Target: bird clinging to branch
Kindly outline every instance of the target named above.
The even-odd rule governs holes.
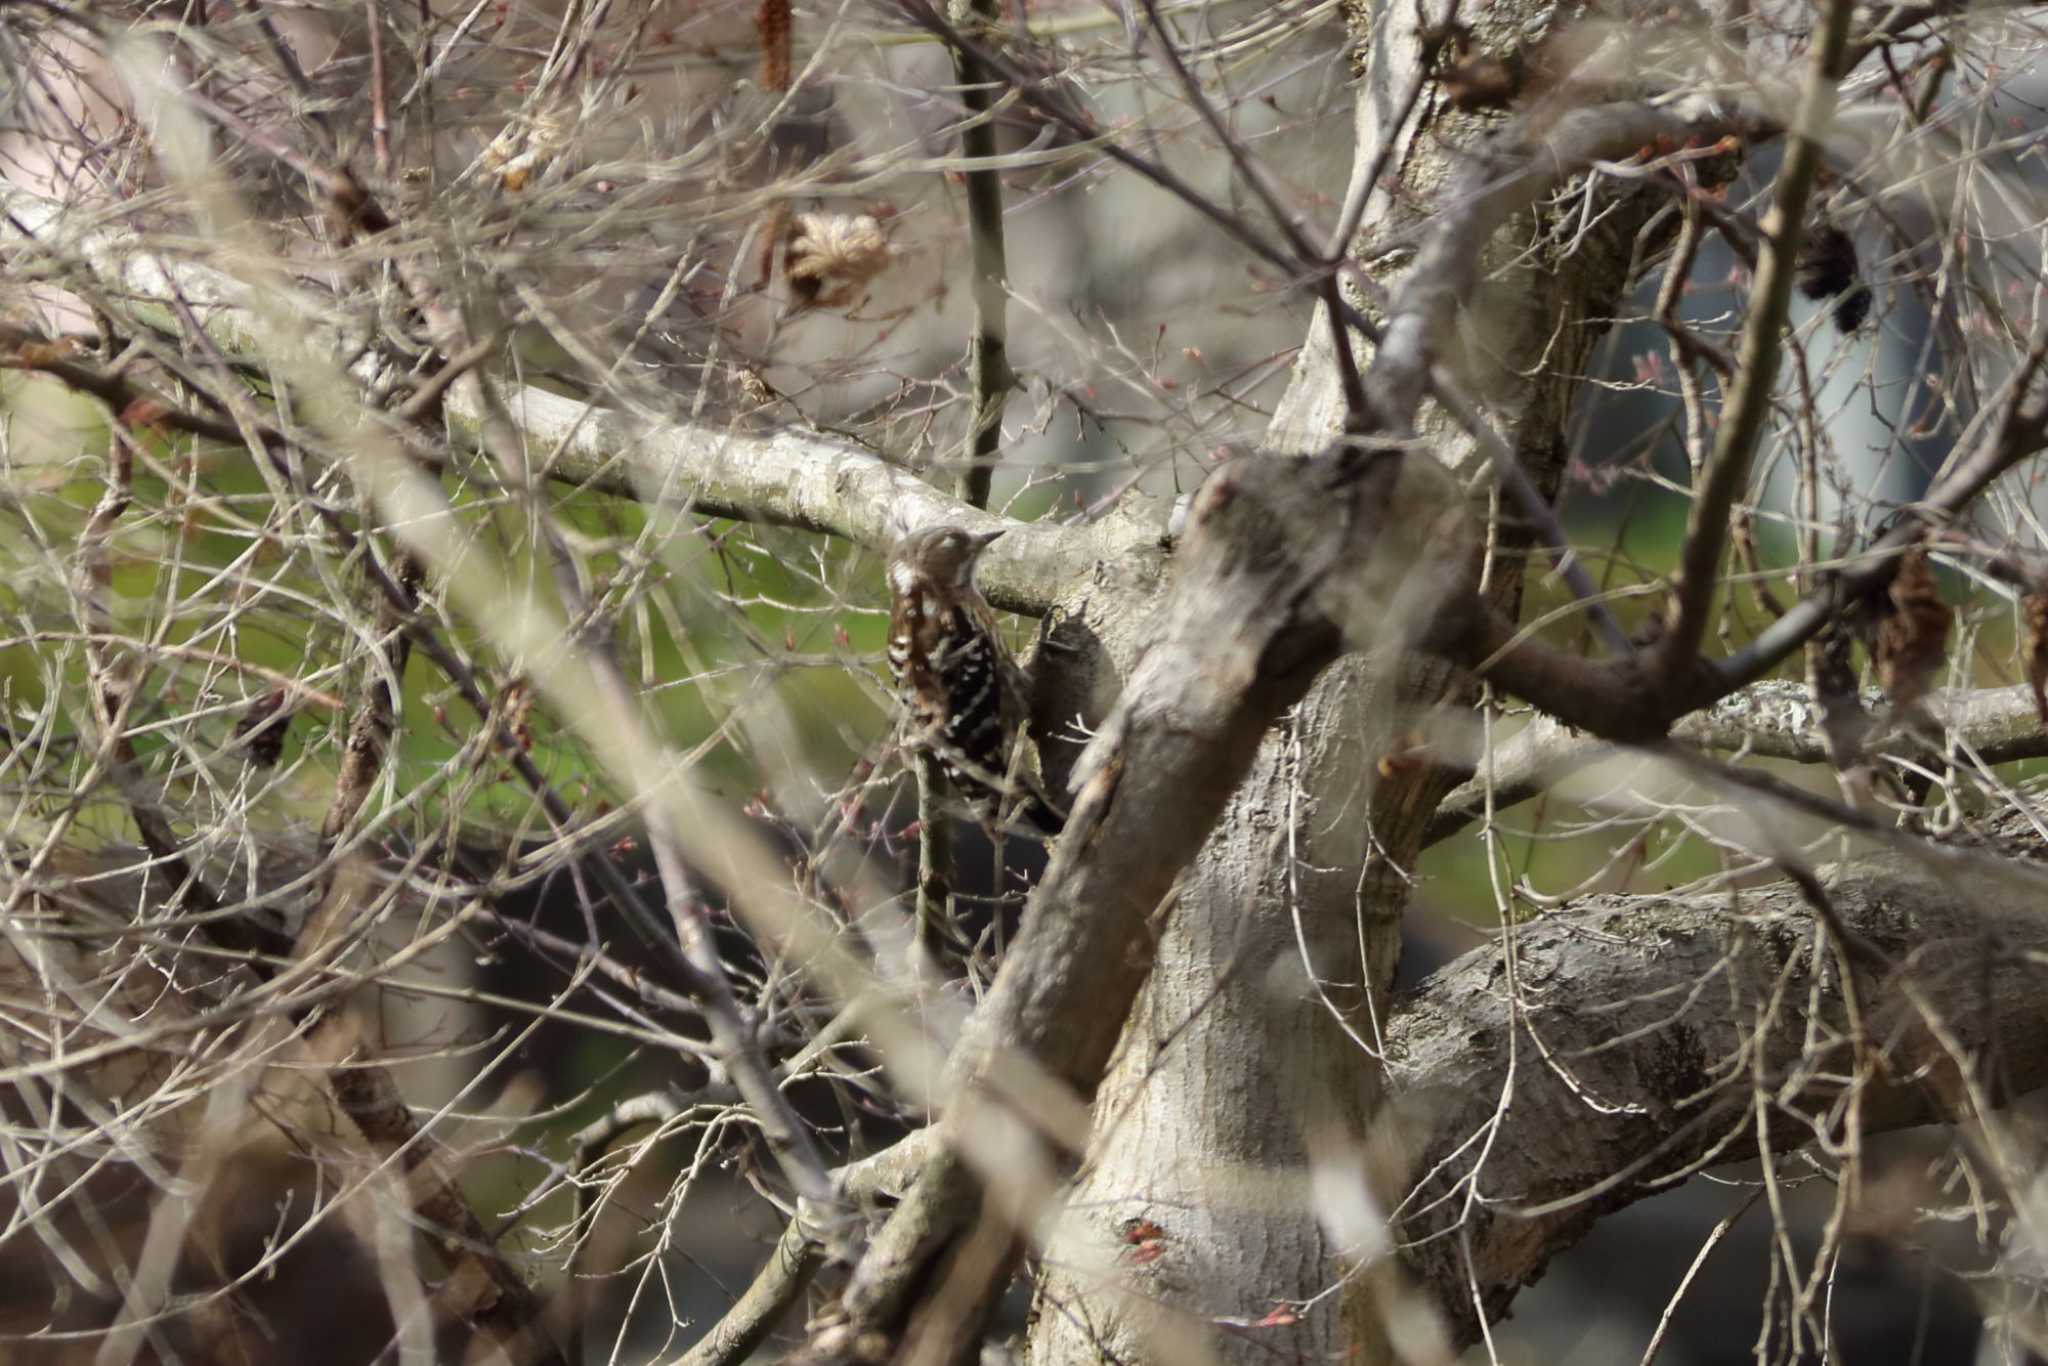
[[[913,533],[898,543],[890,557],[888,577],[892,606],[887,652],[891,669],[908,711],[914,742],[931,750],[954,788],[983,819],[1002,829],[1016,817],[1047,834],[1057,834],[1064,816],[1025,771],[1021,741],[1026,694],[1024,677],[995,630],[992,611],[974,584],[975,566],[1003,530],[974,534],[956,527],[940,526]]]

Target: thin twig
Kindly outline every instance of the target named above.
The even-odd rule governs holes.
[[[566,1269],[564,1289],[570,1300],[568,1319],[564,1332],[569,1362],[579,1366],[584,1360],[584,1327],[589,1314],[584,1275],[580,1264],[582,1251],[588,1245],[600,1196],[594,1195],[590,1172],[617,1139],[633,1129],[649,1124],[664,1126],[679,1118],[686,1106],[674,1095],[666,1091],[645,1093],[619,1101],[609,1111],[571,1137],[570,1167],[576,1202],[575,1223],[580,1235]]]
[[[286,946],[281,937],[255,917],[221,915],[223,903],[184,856],[175,831],[146,790],[143,768],[126,723],[136,692],[114,667],[108,645],[120,637],[113,631],[111,544],[116,528],[131,501],[135,437],[129,426],[130,409],[118,410],[109,428],[109,449],[105,487],[80,534],[78,585],[88,677],[89,711],[96,722],[112,774],[144,844],[174,883],[169,909],[188,908],[207,920],[206,935],[225,949],[251,955],[277,952]]]
[[[997,152],[989,75],[972,45],[953,45],[950,52],[966,118],[961,134],[962,151],[969,164],[964,173],[974,316],[969,352],[971,404],[960,486],[961,499],[978,509],[988,507],[995,461],[1000,457],[1003,406],[1014,380],[1007,358],[1007,260],[1001,175],[992,163]],[[998,0],[972,0],[972,15],[985,30],[999,15]]]
[[[1833,119],[1855,0],[1829,0],[1820,32],[1814,38],[1807,80],[1790,133],[1790,143],[1775,185],[1776,201],[1763,227],[1763,244],[1732,390],[1724,407],[1705,481],[1695,494],[1680,560],[1673,620],[1654,660],[1655,679],[1667,685],[1692,667],[1715,618],[1719,566],[1727,541],[1735,500],[1746,491],[1754,456],[1768,422],[1799,245],[1804,233],[1807,206],[1825,159],[1824,135]]]
[[[1663,1310],[1656,1328],[1639,1361],[1639,1366],[1653,1366],[1680,1303],[1697,1274],[1719,1242],[1762,1197],[1763,1189],[1759,1185],[1740,1206],[1717,1223],[1708,1234]]]
[[[1297,260],[1304,263],[1315,260],[1316,252],[1297,220],[1297,216],[1288,209],[1260,167],[1250,157],[1239,138],[1234,135],[1181,56],[1180,50],[1160,11],[1157,0],[1142,0],[1149,21],[1160,42],[1164,57],[1180,83],[1184,95],[1229,157],[1237,174],[1260,201]]]
[[[735,1366],[759,1347],[809,1284],[826,1259],[816,1226],[800,1207],[746,1291],[699,1342],[670,1366]],[[938,1140],[935,1129],[915,1131],[888,1149],[839,1167],[831,1173],[835,1191],[842,1203],[863,1208],[883,1199],[896,1199],[920,1176]]]
[[[825,1250],[809,1233],[802,1218],[790,1219],[773,1249],[744,1292],[696,1345],[675,1361],[672,1366],[736,1366],[759,1348],[802,1294],[825,1261]]]
[[[984,65],[1007,80],[1025,102],[1078,137],[1096,143],[1103,154],[1182,200],[1259,258],[1309,287],[1333,310],[1333,326],[1354,328],[1378,347],[1373,370],[1398,397],[1394,403],[1373,403],[1362,386],[1351,411],[1403,430],[1424,393],[1430,394],[1478,441],[1505,484],[1515,505],[1529,520],[1610,651],[1625,658],[1632,649],[1574,555],[1553,510],[1537,490],[1513,450],[1435,364],[1433,337],[1476,281],[1477,249],[1468,238],[1483,239],[1551,184],[1585,164],[1665,136],[1692,131],[1682,119],[1646,104],[1629,103],[1575,112],[1548,129],[1541,147],[1500,176],[1495,162],[1484,159],[1459,197],[1462,213],[1445,216],[1437,234],[1411,270],[1404,291],[1409,316],[1393,318],[1407,327],[1400,344],[1391,346],[1381,327],[1319,281],[1326,273],[1343,267],[1319,265],[1312,248],[1292,256],[1265,241],[1236,215],[1207,197],[1169,170],[1102,138],[1094,125],[1033,88],[1027,77],[998,54],[975,48]],[[924,0],[904,0],[904,8],[918,23],[960,48],[976,46]],[[1340,358],[1349,350],[1346,338],[1335,349]]]
[[[914,755],[918,788],[919,860],[915,915],[917,940],[922,953],[922,966],[933,967],[944,962],[949,934],[953,921],[953,897],[957,873],[951,821],[946,809],[947,779],[938,755],[928,747],[919,747]]]
[[[393,169],[389,132],[387,79],[383,47],[383,25],[379,0],[364,0],[371,62],[371,123],[374,167],[379,180],[388,183]]]
[[[2048,446],[2048,399],[2028,401],[2027,389],[2048,359],[2048,335],[2044,335],[2032,348],[2005,385],[2005,401],[1995,428],[1895,525],[1869,548],[1858,567],[1841,573],[1838,582],[1804,598],[1742,648],[1707,667],[1720,695],[1755,681],[1804,644],[1833,619],[1840,601],[1853,601],[1887,585],[1894,574],[1899,553],[1920,540],[1928,528],[1959,512],[1999,477]]]

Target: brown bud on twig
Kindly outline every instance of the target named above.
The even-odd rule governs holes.
[[[1871,650],[1880,684],[1894,707],[1901,712],[1912,711],[1930,691],[1934,678],[1946,660],[1946,644],[1954,613],[1942,599],[1925,548],[1918,545],[1903,554],[1881,609]]]

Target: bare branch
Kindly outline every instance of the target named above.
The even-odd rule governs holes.
[[[962,500],[977,508],[987,508],[995,463],[1001,452],[1003,406],[1014,380],[1008,361],[1008,274],[1001,175],[991,162],[997,153],[990,79],[974,49],[957,45],[950,48],[954,69],[967,119],[961,130],[962,153],[973,163],[965,172],[974,319],[968,357],[972,398],[960,486]],[[997,19],[1000,7],[992,0],[972,0],[971,13],[984,32]]]
[[[1691,667],[1712,624],[1719,563],[1726,544],[1735,499],[1746,489],[1754,453],[1763,434],[1777,382],[1780,342],[1809,200],[1825,159],[1825,135],[1835,113],[1838,84],[1845,73],[1854,0],[1830,0],[1810,50],[1808,79],[1792,126],[1790,144],[1775,184],[1776,200],[1762,231],[1763,248],[1738,360],[1737,378],[1724,410],[1704,483],[1693,502],[1679,573],[1676,617],[1657,654],[1657,681],[1673,682]]]
[[[1449,792],[1431,822],[1425,842],[1433,844],[1468,826],[1485,808],[1487,786],[1492,786],[1494,808],[1501,811],[1555,786],[1595,764],[1626,754],[1626,750],[1547,716],[1537,716],[1489,757],[1485,771]],[[1714,750],[1807,763],[1829,763],[1820,710],[1804,684],[1787,681],[1760,682],[1678,722],[1670,738]],[[2028,686],[1935,693],[1927,705],[1966,752],[1973,752],[1988,765],[2048,756],[2048,734],[2041,730]]]
[[[1197,496],[1172,586],[1154,621],[1152,641],[1075,774],[1077,797],[1047,878],[1032,896],[1024,931],[948,1063],[949,1132],[1014,1106],[1034,1126],[1043,1086],[1020,1091],[1012,1054],[1033,1060],[1086,1101],[1102,1075],[1128,1008],[1151,966],[1151,921],[1221,811],[1268,729],[1346,645],[1394,651],[1431,629],[1438,595],[1454,591],[1470,561],[1462,506],[1433,462],[1343,446],[1307,460],[1243,459],[1216,473]],[[957,1155],[948,1149],[876,1240],[845,1294],[846,1308],[858,1328],[889,1332],[915,1278],[966,1233],[978,1206]],[[979,1283],[960,1290],[968,1304],[986,1304],[1008,1272],[1006,1259],[984,1265]]]
[[[1513,1000],[1499,988],[1500,947],[1473,951],[1399,1001],[1388,1039],[1388,1065],[1400,1088],[1397,1125],[1418,1135],[1408,1147],[1411,1171],[1429,1174],[1400,1211],[1404,1258],[1464,1344],[1478,1339],[1472,1279],[1483,1311],[1492,1316],[1557,1253],[1577,1240],[1602,1214],[1665,1189],[1699,1165],[1753,1156],[1747,1052],[1756,1048],[1789,1122],[1772,1128],[1788,1149],[1831,1130],[1843,1098],[1841,1057],[1814,1050],[1802,1016],[1782,1017],[1758,1034],[1753,1009],[1787,972],[1804,974],[1819,926],[1798,887],[1788,884],[1729,899],[1604,898],[1518,928],[1512,946],[1524,981],[1571,981],[1572,992]],[[1872,1039],[1888,1041],[1884,1072],[1862,1098],[1864,1133],[1950,1118],[1940,1087],[1914,1080],[1922,1071],[1955,1065],[1931,1046],[1919,1001],[1938,1002],[1973,1058],[1996,1062],[2015,1090],[2048,1081],[2048,1005],[2032,974],[2011,969],[2048,946],[2038,925],[1997,911],[2011,902],[1954,879],[1933,880],[1892,862],[1839,869],[1827,889],[1846,926],[1899,965],[1873,982]],[[1826,1026],[1848,1037],[1837,972],[1813,983]],[[1539,1041],[1517,1052],[1506,1041],[1518,1032]],[[1965,1007],[1987,980],[1993,999]],[[1497,1125],[1489,1144],[1472,1144],[1472,1135]],[[1513,1106],[1500,1107],[1513,1068]]]

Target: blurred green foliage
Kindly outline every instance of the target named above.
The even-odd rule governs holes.
[[[288,678],[303,682],[277,778],[264,787],[258,822],[317,823],[330,794],[373,634],[372,587],[348,553],[309,518],[281,511],[271,484],[244,454],[146,438],[126,508],[107,547],[110,581],[103,607],[136,694],[129,720],[139,753],[175,806],[196,784],[232,782],[238,760],[221,759],[248,704]],[[763,763],[794,764],[834,785],[891,723],[874,670],[886,629],[877,561],[854,547],[796,533],[693,518],[663,535],[631,501],[578,491],[552,505],[593,598],[660,734],[695,763],[698,780],[741,801],[762,783]],[[80,540],[104,488],[107,422],[89,408],[62,434],[45,429],[34,456],[8,460],[0,484],[0,675],[11,731],[67,758],[42,772],[33,801],[46,819],[70,800],[65,778],[83,781],[92,756],[80,598]],[[475,744],[480,720],[430,661],[415,651],[405,675],[400,730],[389,779],[372,800],[413,799],[412,825],[438,826],[454,813],[465,825],[514,831],[531,818],[532,799],[499,758]],[[523,714],[534,760],[561,793],[587,809],[614,800],[581,743],[537,705]],[[434,623],[502,703],[516,707],[515,678],[468,622],[438,616]],[[497,540],[515,591],[553,592],[545,568],[531,547]],[[733,717],[779,701],[781,752],[762,756]],[[457,477],[447,482],[467,525],[492,535],[492,510],[474,486]],[[105,839],[132,835],[121,806],[100,794],[83,826]],[[49,408],[14,402],[13,415],[48,422]]]
[[[279,507],[273,484],[244,454],[155,439],[135,471],[132,500],[111,543],[109,613],[139,685],[131,719],[139,752],[172,801],[237,782],[231,734],[250,703],[287,677],[306,683],[277,773],[262,780],[259,821],[314,825],[327,805],[374,630],[368,585],[347,554],[309,518]],[[629,500],[556,488],[551,505],[626,669],[665,740],[692,761],[698,780],[740,805],[778,775],[807,774],[819,794],[833,789],[888,737],[893,718],[877,668],[886,627],[878,555],[824,537],[704,518],[672,522]],[[44,821],[63,809],[93,761],[77,595],[77,544],[103,488],[107,425],[97,407],[38,384],[9,391],[11,434],[0,508],[0,681],[10,729],[46,756],[37,784],[9,786]],[[480,721],[429,661],[416,652],[406,673],[398,748],[374,803],[406,803],[401,827],[532,833],[533,801],[499,757],[478,743]],[[1507,887],[1656,891],[1716,872],[1721,853],[1674,821],[1646,831],[1618,857],[1613,828],[1574,832],[1594,815],[1555,795],[1506,813],[1493,848]],[[1584,509],[1572,533],[1627,629],[1640,630],[1661,605],[1686,520],[1685,500],[1647,480]],[[1498,919],[1486,845],[1470,832],[1425,855],[1426,902],[1480,925]],[[617,801],[579,740],[537,706],[522,712],[534,759],[560,793],[588,812]],[[1950,577],[1951,601],[1970,603],[1970,656],[1957,667],[1974,683],[2015,682],[2013,615],[2007,605]],[[1765,580],[1734,587],[1719,646],[1734,648],[1770,619],[1758,587],[1791,602],[1791,537],[1767,521],[1758,537]],[[479,535],[495,534],[515,591],[552,592],[546,566],[530,546],[503,540],[518,519],[498,514],[483,483],[448,479],[457,508]],[[1538,560],[1524,585],[1524,618],[1554,643],[1583,650],[1591,643],[1559,580]],[[520,707],[516,678],[467,621],[435,620],[503,706]],[[81,821],[101,838],[132,837],[124,809],[101,793]],[[1050,483],[1031,490],[1010,512],[1043,515],[1058,494]],[[1828,773],[1775,764],[1788,779],[1831,791]],[[1517,723],[1511,713],[1495,729],[1503,739]]]

